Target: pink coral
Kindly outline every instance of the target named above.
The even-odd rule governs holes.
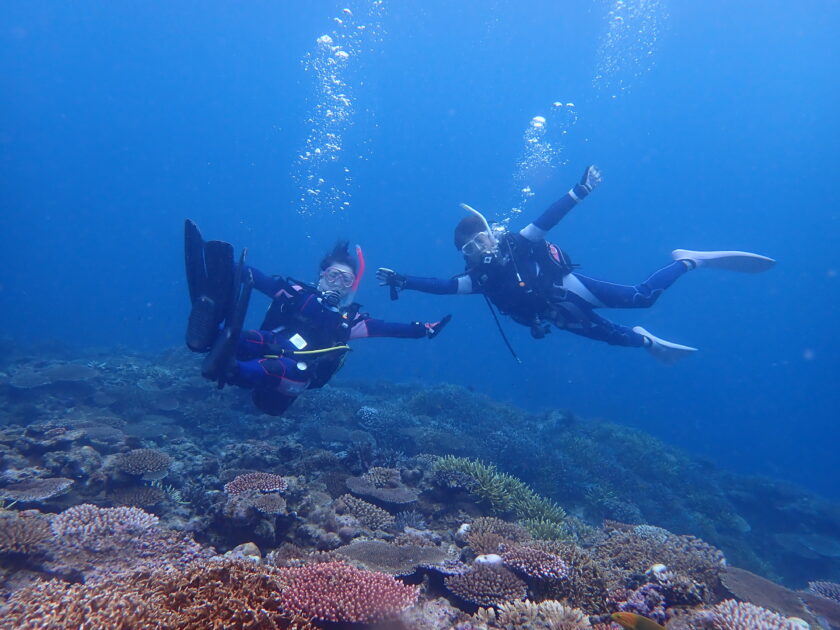
[[[280,476],[268,473],[257,472],[239,475],[223,487],[226,494],[233,495],[248,491],[256,490],[263,492],[281,492],[285,491],[288,485],[286,480]]]
[[[282,570],[286,586],[280,596],[281,607],[291,613],[324,621],[351,623],[369,623],[391,617],[414,604],[418,595],[416,588],[402,583],[387,574],[357,569],[340,561],[327,562]]]

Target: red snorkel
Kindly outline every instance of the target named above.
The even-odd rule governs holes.
[[[356,252],[359,263],[359,267],[354,281],[351,288],[352,293],[357,291],[357,290],[365,270],[365,263],[363,254],[362,249],[359,245],[356,245]]]

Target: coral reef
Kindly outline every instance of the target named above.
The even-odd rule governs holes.
[[[12,351],[0,369],[0,482],[0,558],[0,625],[11,627],[207,627],[282,628],[367,627],[380,621],[402,630],[492,629],[517,627],[616,630],[608,619],[611,612],[641,613],[675,630],[724,629],[744,626],[799,628],[795,619],[838,626],[837,582],[840,578],[840,507],[787,484],[725,473],[632,429],[559,411],[528,413],[454,386],[341,383],[305,393],[282,419],[258,415],[245,392],[212,390],[198,375],[196,357],[177,350],[152,358],[126,352],[34,357]],[[797,588],[811,582],[809,593],[780,586],[782,580]],[[605,458],[603,443],[622,444]],[[375,596],[358,590],[367,583]]]
[[[332,561],[283,570],[282,577],[285,585],[278,598],[283,609],[307,618],[335,622],[368,623],[394,617],[404,609],[414,604],[418,595],[416,588],[404,584],[387,575],[357,569],[345,563]]]
[[[237,475],[233,480],[224,485],[224,490],[226,494],[233,495],[249,491],[272,492],[284,492],[288,486],[287,482],[283,477],[269,473],[259,472]]]
[[[525,583],[509,570],[497,565],[489,564],[477,564],[468,572],[447,577],[444,582],[446,586],[451,592],[462,600],[471,604],[484,607],[497,606],[510,601],[524,599],[527,594],[527,587]]]

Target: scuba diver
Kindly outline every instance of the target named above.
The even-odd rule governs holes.
[[[217,382],[220,388],[228,383],[252,390],[254,405],[269,415],[280,416],[304,390],[323,387],[342,365],[349,349],[348,340],[369,337],[435,338],[449,321],[450,315],[435,323],[394,323],[370,318],[353,299],[365,269],[361,247],[357,247],[355,259],[349,252],[347,241],[339,242],[321,261],[317,286],[288,278],[269,276],[245,263],[245,251],[236,265],[231,244],[220,241],[204,241],[195,223],[185,220],[185,256],[187,277],[192,306],[186,333],[186,345],[194,352],[208,353],[202,365],[202,376]],[[252,287],[270,297],[272,302],[258,330],[242,330]]]
[[[768,270],[776,263],[773,259],[753,253],[737,251],[698,251],[679,249],[672,251],[673,262],[655,272],[641,284],[621,285],[579,274],[565,252],[545,239],[548,232],[603,180],[599,169],[592,165],[586,168],[579,182],[532,223],[515,233],[495,223],[492,227],[481,213],[465,204],[460,205],[470,213],[457,224],[454,234],[455,247],[464,255],[466,272],[449,279],[428,278],[405,275],[388,268],[379,268],[376,275],[380,285],[389,285],[392,299],[397,299],[399,291],[412,290],[437,294],[483,294],[495,318],[491,304],[520,324],[529,327],[533,337],[539,339],[552,330],[551,326],[613,345],[646,348],[656,359],[671,365],[697,349],[659,338],[640,326],[627,327],[611,322],[595,312],[600,308],[646,308],[652,306],[663,292],[685,273],[699,267],[753,273]],[[508,342],[508,349],[518,358]]]

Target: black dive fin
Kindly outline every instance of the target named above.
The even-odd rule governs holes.
[[[191,303],[196,301],[204,292],[204,288],[207,280],[204,259],[204,241],[197,225],[192,220],[186,219],[184,228],[184,248],[186,273]]]
[[[246,249],[240,257],[240,261],[234,273],[236,280],[234,289],[239,292],[231,302],[232,306],[225,315],[226,323],[224,328],[216,339],[209,353],[202,363],[202,375],[206,378],[217,381],[219,389],[229,382],[230,372],[234,365],[236,352],[246,315],[254,282],[251,271],[245,266]]]
[[[234,278],[233,247],[228,243],[217,241],[204,242],[196,225],[188,219],[185,224],[185,257],[187,277],[192,305],[187,327],[186,342],[190,349],[197,352],[205,352],[210,349],[217,334],[221,323],[226,318],[234,298],[236,286]]]

